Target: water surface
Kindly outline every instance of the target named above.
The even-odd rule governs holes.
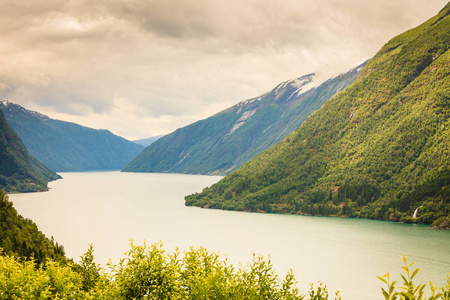
[[[444,286],[446,273],[450,271],[450,231],[434,230],[424,226],[356,219],[249,213],[203,209],[184,206],[184,196],[199,191],[217,181],[222,177],[190,175],[106,172],[91,172],[87,173],[61,173],[64,179],[50,183],[51,192],[9,195],[19,213],[35,222],[43,233],[64,245],[67,256],[72,257],[77,261],[80,255],[86,251],[90,242],[94,244],[96,261],[105,265],[110,257],[115,264],[129,248],[129,241],[132,237],[138,245],[146,240],[150,243],[163,241],[166,250],[173,251],[176,247],[187,249],[191,246],[203,246],[212,251],[219,252],[235,264],[246,264],[251,260],[253,252],[270,256],[278,274],[284,276],[289,269],[293,269],[302,292],[306,292],[310,283],[320,281],[328,285],[331,290],[339,289],[344,299],[381,299],[380,282],[376,277],[389,272],[395,279],[400,281],[401,255],[407,255],[420,269],[418,279],[425,283],[430,279],[440,286]]]

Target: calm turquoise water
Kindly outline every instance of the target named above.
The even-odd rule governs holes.
[[[440,231],[421,226],[367,220],[233,212],[184,207],[184,196],[199,191],[217,181],[222,177],[172,174],[152,174],[109,172],[92,172],[88,173],[60,173],[65,179],[50,183],[51,192],[27,194],[9,195],[19,213],[35,222],[43,232],[65,246],[66,254],[76,260],[87,250],[89,243],[93,243],[97,262],[105,265],[109,258],[116,263],[127,249],[131,237],[137,243],[163,241],[167,251],[172,251],[177,247],[184,249],[201,246],[222,254],[235,264],[246,264],[251,260],[253,252],[270,256],[276,270],[282,277],[292,267],[302,291],[306,292],[310,283],[320,281],[328,285],[331,290],[339,289],[344,299],[381,299],[379,276],[389,271],[393,278],[400,280],[401,255],[407,255],[420,269],[418,279],[424,283],[429,279],[440,286],[444,285],[446,273],[450,271],[450,231]]]

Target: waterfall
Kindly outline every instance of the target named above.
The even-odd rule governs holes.
[[[416,208],[413,214],[412,218],[416,218],[417,213],[418,209],[422,207],[423,206],[420,206]]]

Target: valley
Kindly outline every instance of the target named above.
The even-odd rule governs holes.
[[[304,1],[270,2],[230,2],[232,9],[216,1],[192,3],[146,2],[140,0],[129,2],[1,3],[3,11],[0,83],[0,100],[0,299],[253,299],[308,300],[413,299],[448,300],[450,290],[450,2],[431,18],[424,11],[441,1],[396,3],[339,1],[325,4]],[[70,122],[50,117],[53,113],[81,123]],[[28,110],[28,104],[46,113]]]

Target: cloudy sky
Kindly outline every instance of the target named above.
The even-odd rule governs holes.
[[[344,72],[374,55],[390,38],[427,20],[445,6],[447,0],[170,0],[24,0],[20,1],[0,0],[0,99],[17,103],[55,118],[74,122],[94,128],[104,128],[130,139],[148,137],[171,132],[177,128],[207,117],[240,101],[262,94],[282,81],[313,72],[324,78]]]

